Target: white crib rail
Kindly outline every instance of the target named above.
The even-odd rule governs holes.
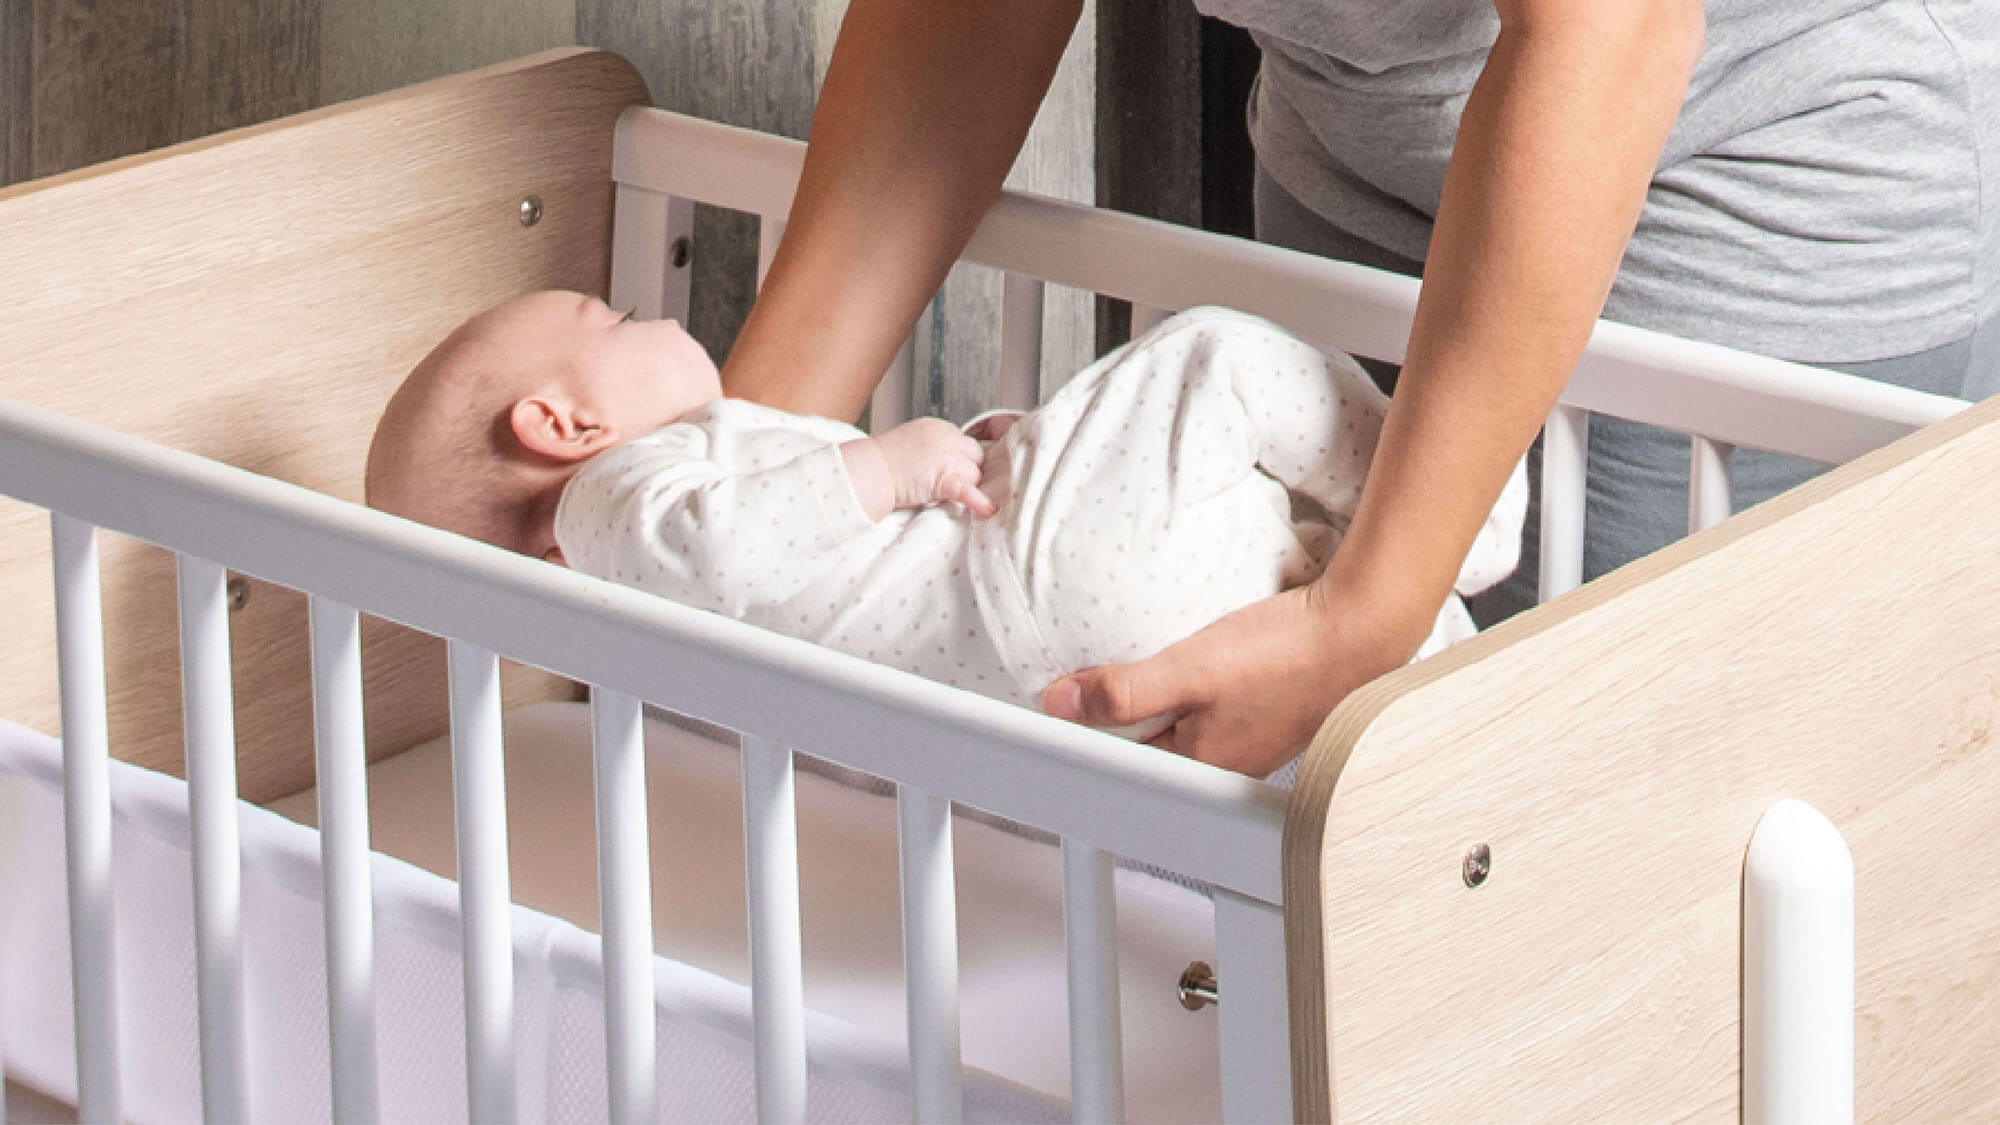
[[[309,630],[311,635],[318,817],[321,835],[333,1119],[344,1122],[372,1122],[379,1117],[377,1072],[372,877],[369,870],[362,669],[356,609],[316,593],[309,598]],[[232,558],[232,551],[217,550],[218,557]]]
[[[599,792],[614,1117],[645,1120],[652,1095],[643,785],[637,741],[637,699],[714,720],[780,747],[794,745],[922,792],[905,837],[913,867],[928,873],[907,886],[917,969],[920,1027],[916,1043],[925,1106],[949,1118],[957,1101],[956,1003],[948,985],[955,961],[946,808],[958,799],[1105,850],[1169,868],[1275,906],[1280,897],[1281,791],[1170,755],[1133,755],[1121,740],[796,641],[31,406],[0,400],[0,478],[14,497],[67,513],[66,520],[120,531],[312,594],[315,708],[327,893],[328,951],[336,1117],[369,1121],[377,1115],[357,610],[452,638],[466,654],[507,656],[599,686]],[[115,1054],[89,1046],[86,1053],[115,1090]],[[66,680],[81,690],[86,665],[66,662]],[[492,981],[468,967],[473,993]],[[796,863],[795,847],[761,846]],[[1281,976],[1282,947],[1263,956]]]
[[[238,818],[236,757],[227,616],[227,574],[222,566],[182,554],[177,559],[183,699],[194,874],[196,959],[204,1114],[212,1121],[243,1121],[249,1118],[247,1053],[242,985],[241,864]]]
[[[111,805],[97,527],[64,510],[52,513],[52,554],[54,567],[63,754],[64,821],[80,1118],[89,1121],[115,1121],[121,1118],[113,929]]]

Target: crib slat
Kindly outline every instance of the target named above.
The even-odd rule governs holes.
[[[1691,534],[1719,523],[1731,516],[1731,457],[1735,447],[1694,434],[1691,449],[1689,508],[1689,530]]]
[[[500,670],[496,654],[455,638],[447,643],[457,867],[461,907],[469,1118],[479,1122],[509,1122],[516,1118],[514,1090],[513,977]]]
[[[353,608],[315,595],[309,599],[313,681],[317,799],[322,853],[333,1118],[343,1122],[372,1122],[378,1117],[373,923],[358,613]]]
[[[1288,1001],[1282,908],[1217,887],[1214,893],[1223,1120],[1230,1123],[1293,1121]]]
[[[674,252],[677,241],[685,251],[691,244],[694,202],[619,182],[615,194],[611,269],[608,302],[614,309],[631,309],[639,319],[673,318],[685,323],[689,304],[691,271],[687,254]]]
[[[1118,1122],[1124,1119],[1124,1091],[1116,924],[1115,867],[1111,854],[1066,837],[1062,843],[1065,897],[1064,914],[1070,1012],[1071,1096],[1073,1119],[1078,1122]]]
[[[897,793],[903,936],[909,1042],[915,1119],[927,1123],[956,1124],[962,1117],[959,986],[950,800],[901,784]]]
[[[241,867],[230,654],[227,620],[227,574],[222,566],[189,555],[176,554],[187,776],[192,827],[196,960],[203,1116],[210,1121],[240,1121],[248,1119],[245,1019],[242,988]]]
[[[1040,278],[1010,272],[1005,275],[1003,286],[999,402],[1002,407],[1027,410],[1037,405],[1040,395],[1040,375],[1044,334],[1044,304],[1045,284]]]
[[[1560,404],[1553,409],[1543,430],[1541,498],[1539,601],[1546,602],[1582,584],[1589,412],[1579,408]]]
[[[653,940],[642,710],[638,699],[595,685],[592,689],[593,769],[596,814],[609,1108],[613,1123],[653,1122],[656,1118],[656,1031],[652,958]]]
[[[1172,310],[1142,304],[1134,302],[1131,309],[1131,317],[1130,338],[1136,339],[1146,334],[1172,315]]]
[[[871,397],[869,425],[870,432],[878,434],[912,417],[914,367],[914,336],[905,339],[884,376]]]
[[[80,1121],[115,1121],[122,1117],[114,970],[112,827],[99,560],[95,526],[57,512],[51,515],[62,743],[65,840]]]
[[[759,223],[759,240],[756,273],[756,287],[761,290],[768,275],[770,267],[784,234],[786,224],[784,220],[764,216]]]
[[[806,1108],[806,1053],[803,988],[801,917],[793,762],[791,749],[746,735],[742,740],[742,776],[748,888],[748,914],[756,1068],[757,1116],[760,1122],[779,1123],[804,1121]]]

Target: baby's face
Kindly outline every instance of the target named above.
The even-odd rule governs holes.
[[[515,311],[521,315],[507,330],[521,332],[522,346],[557,357],[563,387],[597,424],[609,426],[623,438],[643,435],[722,395],[717,367],[703,348],[674,320],[637,321],[593,296],[566,291],[544,291],[519,298]]]

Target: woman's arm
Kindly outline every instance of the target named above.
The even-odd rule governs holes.
[[[1465,108],[1438,211],[1409,349],[1355,520],[1320,582],[1234,614],[1144,663],[1098,669],[1056,682],[1044,699],[1051,712],[1108,727],[1172,708],[1184,715],[1165,743],[1199,758],[1262,775],[1308,743],[1329,710],[1354,687],[1407,661],[1426,635],[1486,514],[1565,383],[1608,293],[1700,50],[1704,24],[1699,0],[1496,0],[1503,28]]]
[[[792,411],[855,420],[914,321],[994,199],[1026,136],[1080,12],[1081,0],[855,0],[846,13],[817,107],[798,193],[766,282],[722,371],[726,393]]]

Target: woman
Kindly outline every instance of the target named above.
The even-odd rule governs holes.
[[[1261,237],[1426,277],[1399,382],[1357,517],[1321,581],[1236,612],[1146,662],[1087,670],[1050,686],[1043,703],[1051,713],[1109,727],[1172,709],[1182,716],[1161,744],[1200,759],[1261,776],[1298,750],[1341,697],[1414,653],[1512,465],[1530,445],[1599,315],[1963,394],[1988,366],[1999,318],[2000,200],[2000,33],[1987,0],[1799,1],[1681,0],[1206,0],[1213,13],[1252,28],[1266,55],[1252,109]],[[831,60],[786,237],[722,375],[728,392],[794,410],[855,418],[918,312],[999,190],[1075,23],[1080,0],[853,0]],[[1589,571],[1602,571],[1658,543],[1685,493],[1668,493],[1679,449],[1637,427],[1593,424]],[[1746,500],[1799,475],[1784,466],[1745,457]]]

